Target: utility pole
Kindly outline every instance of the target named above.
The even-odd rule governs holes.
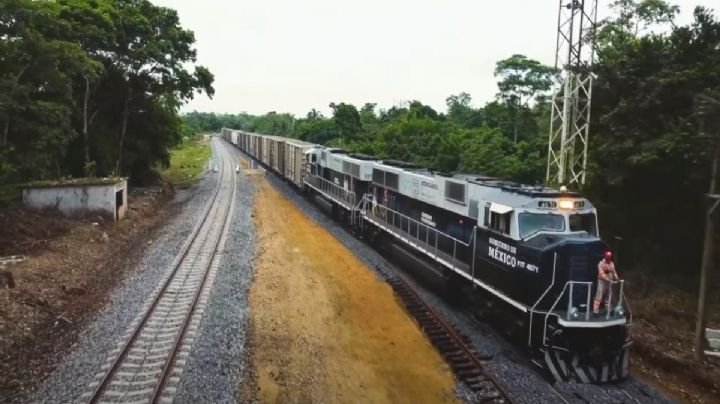
[[[578,188],[585,183],[590,119],[593,76],[592,70],[595,59],[594,36],[597,24],[597,0],[559,0],[555,69],[562,69],[562,86],[555,89],[552,101],[550,133],[549,134],[546,181],[547,185],[569,185]]]
[[[700,279],[700,287],[698,301],[698,309],[695,336],[694,358],[699,361],[704,359],[706,320],[707,322],[706,308],[708,275],[715,259],[715,245],[714,240],[715,236],[714,213],[720,203],[720,196],[718,192],[718,172],[720,168],[720,137],[717,133],[713,135],[714,143],[714,154],[711,169],[711,177],[708,197],[710,201],[710,206],[706,212],[706,221],[703,252]],[[698,96],[696,100],[700,116],[700,136],[704,136],[705,126],[708,115],[714,115],[720,112],[720,100],[703,94]],[[710,108],[716,109],[715,114],[708,113]]]

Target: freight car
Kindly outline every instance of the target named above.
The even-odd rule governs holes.
[[[631,315],[621,282],[613,287],[610,305],[599,314],[592,313],[597,265],[607,247],[599,237],[596,208],[578,193],[537,186],[530,186],[479,175],[438,173],[412,163],[376,158],[290,139],[223,129],[223,137],[305,192],[315,194],[325,199],[367,238],[377,240],[399,258],[416,263],[425,276],[454,285],[469,286],[482,298],[483,308],[509,315],[520,322],[527,346],[556,379],[572,379],[585,383],[601,383],[623,379],[628,375]],[[277,155],[286,159],[281,165],[277,163]],[[287,169],[292,155],[292,170]]]

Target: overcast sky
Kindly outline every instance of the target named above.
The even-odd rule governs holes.
[[[350,102],[359,107],[366,102],[375,102],[383,109],[404,101],[417,99],[441,111],[445,111],[445,97],[464,91],[470,93],[476,107],[493,98],[497,90],[493,74],[495,62],[518,52],[547,64],[554,64],[557,12],[557,0],[270,0],[152,0],[158,4],[178,10],[182,25],[195,32],[199,63],[208,67],[214,73],[216,94],[212,100],[203,95],[195,98],[182,110],[262,114],[269,111],[288,112],[303,116],[313,107],[327,114],[329,102]],[[704,5],[720,12],[720,0],[674,0],[681,7],[680,24],[692,21],[692,10],[697,5]],[[600,0],[599,18],[606,16],[608,0]]]

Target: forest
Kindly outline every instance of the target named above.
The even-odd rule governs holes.
[[[720,132],[720,110],[715,106],[698,106],[697,97],[701,93],[720,100],[720,22],[712,10],[696,7],[692,23],[683,26],[676,23],[678,8],[657,0],[616,0],[610,17],[600,22],[595,37],[597,56],[593,93],[589,177],[582,191],[598,207],[601,233],[615,248],[622,266],[635,268],[641,279],[652,279],[657,272],[694,284],[699,268],[713,145]],[[329,105],[333,115],[326,116],[314,109],[299,119],[288,113],[270,112],[264,115],[189,113],[182,117],[190,131],[218,131],[221,126],[292,137],[370,154],[415,162],[440,171],[478,173],[540,185],[545,178],[551,98],[558,72],[518,53],[496,63],[495,74],[499,88],[495,99],[477,108],[467,92],[446,97],[447,112],[439,112],[417,100],[380,110],[374,102],[358,106],[339,101]]]
[[[207,68],[193,65],[196,60],[194,32],[181,28],[176,10],[157,6],[146,0],[3,0],[0,4],[0,177],[0,183],[16,183],[41,179],[54,179],[70,176],[129,176],[136,184],[153,177],[154,167],[168,163],[168,149],[181,140],[182,124],[178,112],[181,105],[200,91],[213,96],[213,76]]]

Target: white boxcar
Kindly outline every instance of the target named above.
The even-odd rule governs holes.
[[[286,139],[285,144],[285,152],[284,171],[283,176],[291,181],[298,187],[303,188],[304,184],[303,182],[306,166],[308,156],[308,152],[318,146],[317,145],[299,140],[295,139]]]

